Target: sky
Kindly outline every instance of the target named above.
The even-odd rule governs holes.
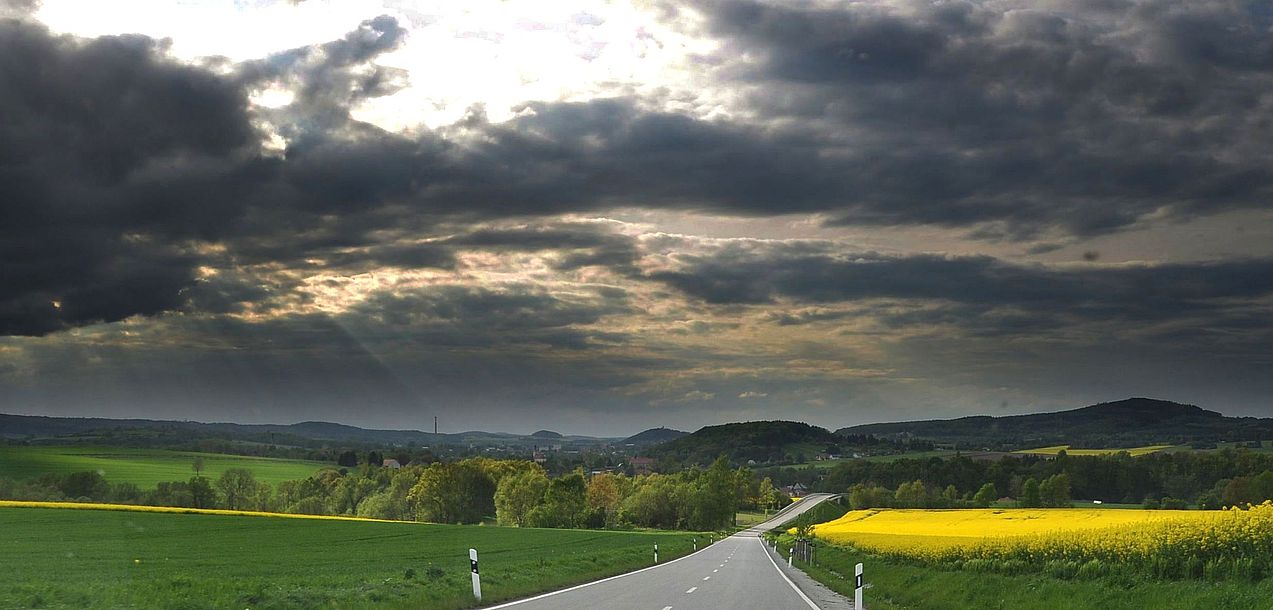
[[[657,425],[686,429],[730,421],[789,419],[834,428],[870,422],[1051,411],[1139,395],[1181,401],[1233,415],[1273,416],[1273,7],[1260,0],[553,1],[384,2],[224,0],[103,2],[0,0],[0,412],[275,423],[322,420],[369,427],[462,430],[624,435]]]

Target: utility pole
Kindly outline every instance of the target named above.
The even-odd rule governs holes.
[[[437,416],[434,416],[434,434],[436,435],[438,432],[438,420]]]

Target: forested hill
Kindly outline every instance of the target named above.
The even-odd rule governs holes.
[[[628,445],[652,445],[662,443],[680,438],[688,435],[689,433],[678,430],[662,427],[645,430],[624,440],[619,444]]]
[[[910,437],[957,444],[964,448],[1015,449],[1060,444],[1098,448],[1167,444],[1212,443],[1219,441],[1259,440],[1273,438],[1273,419],[1225,416],[1196,406],[1145,398],[1132,398],[1067,411],[1003,417],[978,416],[955,419],[871,424],[838,429],[837,434],[870,435],[887,438]]]
[[[696,464],[707,465],[723,454],[735,463],[744,463],[752,459],[757,463],[801,462],[837,445],[842,439],[826,429],[799,422],[783,421],[758,421],[704,427],[689,435],[650,448],[645,454],[658,460],[661,467]]]

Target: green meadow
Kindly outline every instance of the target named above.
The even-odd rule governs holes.
[[[45,474],[64,474],[83,471],[99,471],[110,482],[131,482],[146,490],[163,481],[184,481],[195,475],[191,466],[196,456],[204,459],[203,475],[214,479],[229,468],[245,468],[253,472],[255,479],[273,484],[281,481],[307,478],[321,468],[335,466],[324,462],[152,449],[140,449],[113,447],[0,445],[0,477],[15,479],[33,479]]]
[[[1121,577],[1086,579],[1063,579],[1045,575],[1009,575],[920,566],[861,552],[848,547],[823,544],[816,551],[817,566],[796,562],[808,575],[852,599],[854,564],[864,563],[865,606],[873,610],[947,610],[953,608],[971,608],[1001,610],[1079,610],[1102,609],[1137,610],[1273,610],[1273,579],[1257,582],[1160,581]]]
[[[389,608],[444,609],[473,606],[467,553],[470,547],[479,549],[484,601],[488,603],[533,594],[651,565],[653,544],[658,544],[663,562],[690,552],[694,533],[568,530],[295,519],[264,517],[33,508],[0,508],[0,537],[4,542],[4,570],[0,570],[0,608],[138,608],[193,609]]]

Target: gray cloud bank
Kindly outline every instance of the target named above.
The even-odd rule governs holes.
[[[1266,209],[1272,184],[1273,12],[1259,2],[1053,1],[1024,3],[912,2],[821,5],[720,2],[665,7],[669,21],[722,42],[719,52],[697,58],[703,87],[734,101],[730,119],[705,119],[657,109],[660,100],[623,97],[569,103],[532,100],[515,120],[491,124],[478,108],[456,125],[394,134],[351,118],[358,103],[398,91],[411,75],[376,65],[376,57],[400,47],[409,33],[390,16],[368,19],[342,38],[240,63],[214,58],[190,65],[169,58],[163,42],[130,35],[85,39],[56,35],[26,17],[0,21],[0,291],[0,335],[57,338],[71,328],[169,313],[200,319],[255,314],[276,320],[235,320],[268,336],[275,323],[309,338],[329,331],[296,331],[314,297],[299,291],[305,275],[432,270],[468,276],[470,284],[387,289],[349,307],[335,318],[385,350],[426,346],[488,351],[489,362],[543,350],[600,352],[616,366],[594,366],[595,388],[625,388],[677,367],[686,348],[641,341],[633,328],[693,315],[788,327],[846,323],[864,316],[899,333],[943,325],[978,337],[1035,335],[1087,342],[1094,324],[1149,328],[1165,342],[1246,357],[1272,346],[1266,329],[1273,261],[1250,259],[1170,264],[1041,266],[977,256],[871,253],[824,241],[711,245],[695,239],[641,239],[608,226],[559,218],[623,207],[754,217],[812,214],[844,226],[954,227],[975,240],[1019,240],[1027,248],[1241,209]],[[542,285],[485,286],[470,266],[472,254],[547,260]],[[249,97],[266,86],[288,89],[296,98],[281,108],[254,107]],[[740,388],[701,393],[737,396]]]

